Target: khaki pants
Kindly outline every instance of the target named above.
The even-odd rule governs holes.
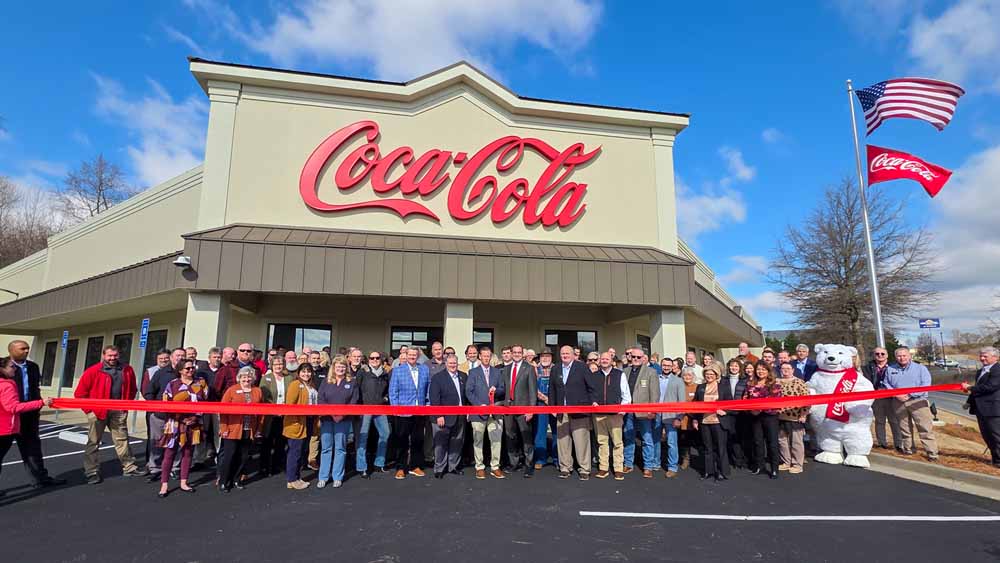
[[[491,471],[495,471],[500,469],[500,461],[503,425],[502,421],[492,416],[490,416],[486,422],[476,421],[471,422],[473,433],[473,447],[475,467],[477,471],[485,469],[483,449],[484,443],[484,435],[488,434],[490,442],[490,451],[491,455],[490,464]]]
[[[803,423],[795,421],[787,421],[781,420],[779,423],[779,451],[781,463],[788,466],[802,468],[805,456],[804,439],[805,430]]]
[[[616,473],[623,472],[624,466],[623,417],[619,414],[598,414],[593,416],[594,425],[598,446],[598,459],[600,471],[609,471],[609,457],[613,457],[613,466]],[[611,443],[611,450],[609,456],[609,439]]]
[[[895,449],[901,449],[901,440],[900,425],[895,414],[895,407],[898,401],[891,397],[886,398],[874,400],[872,407],[875,423],[875,432],[877,444],[883,447],[888,447],[888,443],[885,428],[887,422],[889,426],[892,434],[892,444]],[[907,416],[906,423],[912,433],[912,424]]]
[[[100,420],[92,413],[88,414],[88,440],[84,452],[84,471],[88,477],[99,474],[99,461],[98,452],[105,429],[110,432],[117,456],[123,466],[123,472],[127,473],[137,470],[135,459],[130,449],[127,428],[127,413],[120,411],[108,411],[106,420]]]
[[[913,432],[907,419],[911,418],[926,452],[929,457],[936,458],[939,453],[933,431],[933,418],[930,412],[928,399],[911,399],[904,402],[893,398],[895,405],[895,418],[900,431],[901,441],[901,447],[904,452],[913,452],[914,446],[912,435]]]
[[[557,414],[556,433],[557,449],[560,467],[560,471],[568,473],[573,471],[573,455],[575,450],[577,461],[580,467],[580,475],[589,474],[591,469],[591,448],[590,435],[592,424],[591,417],[587,416],[573,418],[566,414]]]

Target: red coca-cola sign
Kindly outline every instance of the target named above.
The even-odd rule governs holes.
[[[472,220],[488,212],[493,223],[503,223],[519,213],[525,225],[569,227],[587,210],[583,201],[588,185],[568,180],[574,171],[598,156],[601,147],[586,153],[583,143],[575,143],[561,151],[539,139],[511,135],[494,140],[470,156],[466,153],[432,148],[418,157],[411,147],[402,146],[383,154],[378,142],[380,128],[376,122],[365,120],[348,125],[330,135],[310,155],[301,172],[299,186],[301,196],[306,205],[319,212],[330,213],[361,209],[389,209],[404,218],[410,215],[424,216],[439,222],[439,217],[417,199],[430,199],[447,186],[447,208],[450,215],[459,222]],[[368,181],[375,195],[398,194],[411,197],[376,197],[367,201],[337,204],[319,198],[319,176],[328,165],[336,188],[342,192],[354,190]],[[499,176],[516,168],[530,151],[549,162],[543,172],[533,180],[522,177],[507,179]],[[360,140],[364,143],[351,150],[346,150]]]

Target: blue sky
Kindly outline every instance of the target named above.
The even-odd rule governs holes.
[[[791,319],[775,290],[762,281],[761,269],[788,223],[800,223],[825,186],[854,173],[845,79],[852,78],[859,88],[887,78],[914,74],[958,81],[967,91],[950,126],[941,133],[922,121],[892,120],[875,132],[871,142],[913,153],[957,172],[933,202],[916,183],[893,182],[878,187],[908,201],[905,220],[929,226],[936,235],[938,305],[914,304],[914,314],[940,316],[946,330],[978,328],[986,317],[1000,279],[1000,232],[993,218],[1000,184],[1000,21],[1000,0],[849,0],[789,3],[720,2],[693,6],[576,0],[512,1],[499,6],[458,0],[444,0],[432,11],[408,1],[257,3],[252,6],[205,0],[110,4],[65,3],[44,11],[24,2],[9,5],[0,30],[6,82],[0,90],[0,171],[28,189],[53,189],[70,168],[100,152],[122,165],[136,186],[149,186],[201,161],[208,102],[187,69],[186,55],[243,63],[404,81],[464,57],[524,96],[692,113],[691,126],[678,137],[675,156],[682,235],[718,274],[731,294],[746,303],[766,329],[787,328]]]

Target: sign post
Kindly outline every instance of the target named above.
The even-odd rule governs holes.
[[[918,326],[922,329],[927,329],[933,343],[932,329],[940,329],[941,327],[940,318],[918,318]],[[941,332],[941,352],[942,360],[946,360],[946,355],[944,349],[943,332]]]
[[[63,378],[67,364],[67,348],[69,336],[69,331],[64,329],[61,339],[61,347],[63,356],[62,366],[56,378],[57,386],[57,398],[61,397]],[[55,421],[58,422],[60,415],[61,409],[56,409]]]
[[[136,374],[136,389],[139,390],[139,398],[142,398],[141,389],[142,375],[145,371],[145,360],[146,362],[145,350],[147,346],[150,318],[143,318],[141,322],[139,338],[139,345],[141,361],[140,362],[140,369]],[[134,433],[136,429],[137,416],[137,412],[133,410],[130,423],[130,433]]]

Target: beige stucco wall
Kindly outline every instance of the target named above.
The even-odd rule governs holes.
[[[225,223],[241,222],[478,237],[488,237],[656,246],[658,228],[653,153],[650,129],[537,120],[533,122],[502,114],[467,86],[458,86],[413,109],[367,106],[360,100],[340,101],[319,95],[283,96],[281,92],[246,88],[237,106]],[[404,220],[384,209],[321,215],[306,206],[299,195],[298,180],[305,161],[320,142],[336,130],[360,120],[376,120],[381,128],[380,147],[383,155],[400,146],[412,146],[417,155],[434,148],[474,154],[479,148],[505,135],[540,138],[560,150],[581,141],[588,150],[603,149],[596,159],[575,171],[570,180],[589,185],[584,201],[588,209],[575,225],[565,229],[524,226],[520,214],[501,226],[493,225],[487,213],[470,222],[457,223],[447,212],[448,182],[431,197],[418,199],[442,219],[440,224],[418,216]],[[348,193],[338,193],[330,166],[321,178],[320,198],[325,201],[339,203],[363,201],[376,197],[368,181]],[[520,176],[534,183],[548,162],[530,150],[501,186]],[[482,169],[479,177],[496,172],[493,162]],[[460,169],[453,165],[449,170],[453,179]],[[627,228],[623,228],[622,216],[628,216]]]
[[[201,166],[147,190],[116,206],[107,212],[50,238],[48,258],[44,283],[46,289],[56,287],[179,250],[184,247],[180,235],[195,230],[201,183]]]
[[[142,317],[123,317],[112,321],[64,327],[70,331],[70,339],[79,339],[76,362],[74,385],[86,367],[84,364],[88,338],[100,336],[104,338],[104,345],[112,344],[116,334],[132,333],[131,363],[137,372],[142,361],[142,353],[139,347],[139,336]],[[150,331],[167,329],[167,347],[175,347],[181,345],[181,334],[185,319],[185,310],[177,310],[147,315],[150,319]],[[63,329],[42,332],[35,337],[30,355],[42,368],[45,346],[47,342],[60,342]],[[55,368],[53,374],[53,383],[57,382],[63,366],[63,350],[58,347],[55,362]],[[55,394],[55,385],[43,389],[43,393],[50,392]],[[64,389],[63,396],[72,392]]]

